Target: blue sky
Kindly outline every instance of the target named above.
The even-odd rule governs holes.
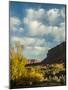
[[[16,2],[12,1],[14,2],[10,2],[10,41],[12,45],[17,41],[18,41],[22,44],[20,45],[24,45],[24,49],[23,53],[26,58],[29,59],[33,59],[44,60],[42,59],[46,58],[49,48],[50,49],[63,42],[64,40],[65,42],[65,5],[61,4],[62,5],[58,4],[52,4],[30,3]]]

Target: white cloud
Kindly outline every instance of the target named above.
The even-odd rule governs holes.
[[[14,30],[18,29],[15,27],[18,26],[21,24],[21,20],[20,22],[19,18],[15,17],[10,17],[10,30],[16,31]]]
[[[25,46],[24,55],[30,59],[30,58],[33,59],[31,58],[42,60],[47,57],[46,56],[46,55],[48,51],[48,48],[46,47],[42,47],[38,46],[40,47],[34,46],[36,47],[26,47]]]
[[[10,17],[10,29],[14,34],[14,31],[19,32],[24,32],[24,28],[22,27],[21,26],[22,22],[21,21],[18,17]]]
[[[65,8],[61,9],[60,13],[63,18],[65,19]]]
[[[25,57],[29,58],[29,59],[34,57],[34,59],[38,59],[41,60],[45,58],[47,53],[50,48],[49,49],[48,44],[45,40],[45,39],[32,38],[28,37],[21,37],[23,38],[17,37],[13,37],[11,38],[12,42],[11,44],[17,41],[19,41],[23,46],[24,44],[24,51],[23,52]],[[40,46],[43,45],[45,46]]]
[[[56,22],[56,21],[60,15],[59,9],[55,9],[57,8],[53,9],[50,9],[47,11],[48,19],[51,25],[52,22],[52,24]]]
[[[30,51],[31,52],[37,52],[37,54],[39,54],[45,51],[46,53],[48,50],[48,48],[44,47],[36,46],[34,47],[28,46],[26,47],[25,48],[25,49]]]
[[[35,19],[39,19],[43,17],[45,14],[45,9],[41,8],[37,9],[38,10],[33,9],[29,8],[31,9],[27,9],[26,12],[28,18],[32,20],[34,19],[35,21]]]
[[[48,51],[51,47],[54,47],[53,43],[57,42],[57,44],[59,44],[64,41],[65,41],[65,23],[64,19],[65,15],[64,9],[50,9],[46,11],[45,9],[40,8],[38,9],[27,9],[26,11],[26,15],[23,20],[23,21],[26,26],[28,30],[27,31],[27,35],[29,36],[25,37],[27,36],[17,37],[15,36],[11,37],[11,41],[14,43],[16,41],[21,41],[19,42],[25,46],[24,55],[29,58],[31,57],[32,58],[41,59],[45,58]],[[20,18],[15,17],[11,17],[10,20],[10,29],[14,31],[16,31],[18,29],[19,32],[23,32],[24,30],[24,28],[19,26],[23,24],[22,23],[19,19]],[[50,37],[47,35],[49,35],[53,36],[54,40],[52,44],[52,42],[45,40],[47,39],[43,37],[42,39],[41,36],[45,36]],[[61,16],[63,20],[60,20],[59,16],[60,18]],[[40,36],[40,38],[39,38],[36,36]],[[45,21],[47,20],[48,22]],[[57,24],[58,22],[58,26]]]
[[[40,22],[45,24],[49,23],[50,25],[54,25],[58,23],[58,22],[61,23],[58,21],[62,21],[64,19],[65,15],[65,8],[60,9],[56,8],[53,8],[48,10],[40,8],[38,9],[27,9],[26,12],[26,17],[24,18],[24,22],[27,23],[28,22],[29,24],[29,22],[34,20],[35,21],[36,20]],[[47,23],[47,21],[48,21],[48,22]]]
[[[60,43],[60,42],[65,41],[65,23],[63,22],[62,24],[61,22],[59,26],[46,26],[43,24],[37,21],[30,21],[28,25],[29,25],[29,35],[32,36],[39,36],[48,35],[49,34],[53,36],[55,40],[56,41]]]
[[[14,42],[19,41],[21,44],[26,45],[24,46],[31,45],[34,41],[35,40],[31,38],[21,37],[12,37],[12,42]]]
[[[39,50],[41,52],[46,50],[46,51],[50,48],[46,47],[35,46],[34,49]]]
[[[27,46],[41,46],[46,45],[47,47],[47,44],[45,40],[45,39],[32,38],[28,37],[12,37],[11,40],[13,43],[17,41],[19,41],[22,45]]]
[[[55,39],[55,41],[60,42],[64,41],[65,39],[65,26],[60,24],[63,24],[61,23],[65,24],[65,22],[63,18],[65,14],[64,9],[59,9],[53,8],[55,9],[50,9],[46,11],[45,9],[36,9],[38,10],[32,9],[27,9],[26,12],[26,17],[24,19],[24,23],[27,24],[28,28],[28,34],[31,36],[38,36],[49,35],[47,34],[53,35],[53,36]],[[50,24],[51,25],[47,25],[43,23],[44,20],[47,19],[46,16],[48,16],[48,19]],[[60,17],[62,17],[62,20],[60,20]],[[45,19],[43,20],[41,19]],[[58,26],[57,24],[58,22]],[[46,21],[45,22],[46,24]]]
[[[40,35],[47,34],[48,33],[47,29],[49,28],[37,20],[31,20],[27,18],[25,18],[24,21],[28,26],[29,30],[28,34],[32,36],[36,35]]]
[[[19,32],[24,32],[24,28],[20,27],[19,30]]]
[[[65,23],[61,23],[59,29],[58,27],[56,31],[55,29],[54,36],[56,41],[60,43],[64,41],[65,41]]]

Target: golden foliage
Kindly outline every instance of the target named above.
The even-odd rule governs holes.
[[[22,49],[18,43],[16,43],[16,48],[12,48],[10,51],[10,79],[13,80],[14,80],[18,81],[17,80],[19,81],[20,79],[20,83],[22,81],[30,81],[34,82],[43,80],[43,74],[42,74],[40,69],[36,68],[31,68],[31,70],[29,70],[25,68],[25,64],[27,64],[27,59],[22,55],[23,47]]]
[[[12,48],[10,51],[10,76],[11,80],[16,80],[17,79],[24,74],[25,70],[26,71],[24,67],[27,62],[26,58],[22,55],[22,53],[23,49],[19,46],[17,44],[16,48]],[[16,50],[17,48],[17,52]]]

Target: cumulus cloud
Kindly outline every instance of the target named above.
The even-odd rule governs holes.
[[[10,30],[16,31],[14,30],[16,30],[16,26],[19,26],[21,24],[21,20],[20,22],[19,18],[15,17],[10,17]]]
[[[24,28],[20,27],[19,30],[19,32],[24,32]]]
[[[63,42],[64,40],[65,42],[65,23],[60,23],[60,24],[59,28],[58,26],[50,26],[48,29],[48,33],[54,37],[54,41],[55,41],[59,43]]]
[[[28,34],[31,36],[38,36],[49,35],[47,34],[52,35],[54,36],[52,37],[56,38],[54,40],[58,42],[61,42],[65,40],[65,25],[61,25],[62,23],[65,24],[64,18],[63,18],[65,14],[64,11],[64,9],[60,9],[52,8],[54,9],[50,9],[46,11],[45,9],[36,9],[38,10],[32,9],[27,9],[26,12],[26,17],[24,19],[24,25],[25,23],[28,27]],[[49,23],[48,25],[43,23],[44,20],[42,19],[48,19]],[[49,18],[46,18],[47,17]],[[46,24],[46,21],[45,22]]]
[[[26,12],[28,18],[32,20],[35,19],[33,20],[38,19],[39,19],[43,17],[45,14],[45,9],[41,8],[40,8],[36,10],[34,9],[27,9]]]
[[[26,37],[12,37],[12,43],[19,41],[21,44],[22,45],[24,45],[24,51],[23,51],[25,58],[26,56],[29,60],[31,58],[32,60],[32,58],[41,60],[45,58],[46,56],[46,54],[50,48],[49,49],[48,44],[45,40],[45,39],[34,38]]]
[[[31,55],[31,60],[32,58],[36,59],[43,60],[46,56],[47,51],[48,53],[48,48],[44,47],[40,47],[39,45],[39,47],[35,46],[36,47],[25,47],[24,54],[27,58],[28,57],[29,60]],[[41,57],[40,58],[40,56],[41,56]]]
[[[65,19],[65,8],[64,8],[62,10],[61,8],[60,14],[61,12],[61,16]]]
[[[32,58],[30,59],[34,58],[35,59],[39,59],[41,60],[45,58],[49,49],[59,44],[64,41],[65,41],[65,10],[64,8],[60,9],[56,8],[46,9],[48,10],[41,8],[36,9],[30,8],[32,9],[28,9],[24,10],[26,11],[26,14],[23,19],[23,23],[22,23],[20,19],[16,17],[11,17],[10,20],[10,29],[14,31],[18,30],[20,32],[24,32],[25,30],[24,37],[23,35],[21,36],[15,36],[11,37],[12,44],[13,43],[17,41],[19,41],[23,46],[24,44],[24,54],[28,59]],[[50,36],[52,36],[53,42],[49,41],[51,40]],[[21,27],[21,25],[23,25],[24,23],[24,27],[26,28]]]
[[[20,26],[22,24],[21,20],[17,17],[10,17],[10,30],[14,32],[15,31],[19,32],[23,32],[24,30],[24,28]]]
[[[24,21],[28,21],[26,20],[30,21],[33,20],[31,21],[36,20],[40,22],[42,21],[42,23],[46,24],[47,23],[52,24],[51,25],[56,23],[56,25],[59,20],[62,21],[64,19],[65,15],[65,8],[60,9],[56,8],[48,9],[48,10],[41,8],[37,9],[27,9],[26,12],[26,18],[25,16]],[[47,21],[48,21],[49,22],[47,22]]]
[[[59,9],[53,8],[54,9],[49,9],[47,12],[48,18],[50,25],[60,25],[58,24],[64,21],[65,14],[65,11],[63,7],[63,9]]]
[[[59,42],[60,43],[64,41],[65,41],[65,23],[61,23],[60,26],[56,32],[55,40]],[[55,35],[55,34],[54,33],[54,35]]]
[[[46,43],[45,39],[34,38],[28,37],[12,37],[11,40],[13,42],[19,41],[22,45],[27,46],[41,46],[46,45],[47,47],[47,41]]]
[[[32,36],[41,36],[50,34],[51,35],[55,38],[55,41],[60,42],[61,42],[65,40],[65,23],[63,22],[62,24],[61,22],[59,26],[46,26],[42,24],[41,23],[36,21],[33,21],[29,23],[30,28],[29,29],[29,35]]]
[[[52,9],[48,10],[47,15],[48,15],[48,19],[50,23],[51,24],[55,24],[53,23],[57,22],[57,20],[60,15],[60,10],[55,8],[56,9]]]

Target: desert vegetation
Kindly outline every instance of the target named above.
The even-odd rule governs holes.
[[[25,66],[27,63],[27,59],[23,56],[22,52],[24,47],[21,47],[19,43],[20,42],[16,42],[14,49],[13,46],[10,50],[10,88],[18,88],[23,87],[21,88],[26,87],[31,87],[35,86],[33,87],[38,86],[48,86],[61,85],[65,85],[66,81],[65,80],[66,76],[65,78],[65,70],[64,63],[58,64],[47,64],[46,67],[44,67],[44,69],[41,69],[41,67],[43,67],[43,66],[40,65],[40,68],[38,68],[35,66],[30,67],[32,68],[26,68]]]

